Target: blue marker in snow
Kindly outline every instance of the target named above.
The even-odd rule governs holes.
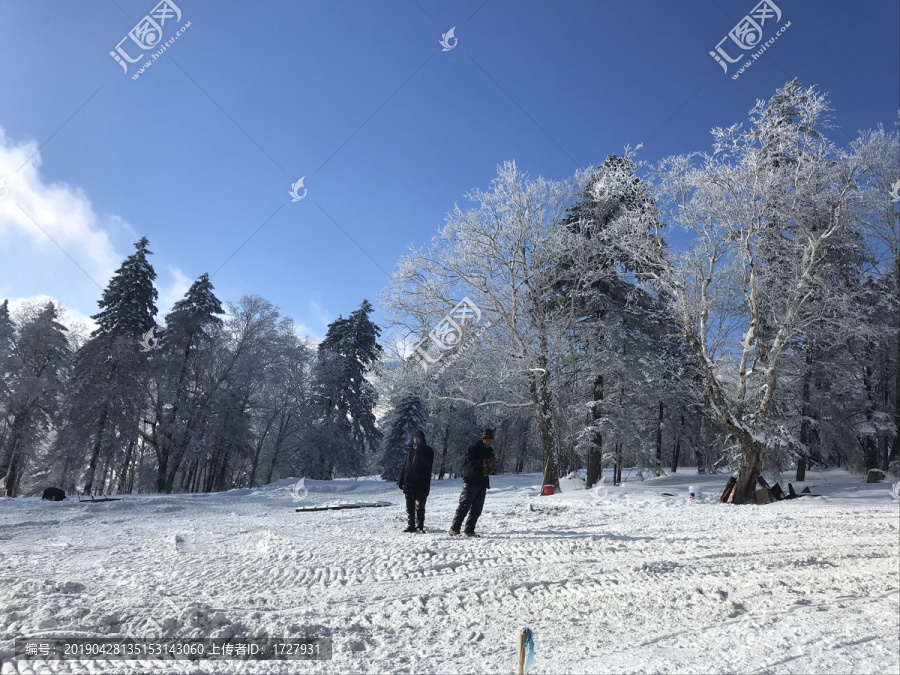
[[[535,659],[534,652],[534,646],[533,635],[529,628],[523,626],[522,630],[526,636],[525,646],[526,652],[526,657],[524,667],[524,672],[527,673],[534,663]]]

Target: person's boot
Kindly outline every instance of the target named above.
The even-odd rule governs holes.
[[[479,538],[482,536],[478,534],[477,534],[473,531],[465,531],[464,534],[467,537],[472,537]]]
[[[452,527],[451,527],[449,531],[449,534],[452,536],[457,536],[461,533],[460,532]]]
[[[416,529],[414,525],[410,524],[411,525],[408,525],[406,529],[403,530],[403,532],[408,533],[415,533]]]

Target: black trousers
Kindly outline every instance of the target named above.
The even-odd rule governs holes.
[[[468,513],[466,522],[465,531],[470,533],[474,532],[478,520],[482,512],[486,494],[487,486],[476,485],[465,483],[460,498],[458,507],[453,522],[452,529],[459,532],[464,519]]]
[[[416,492],[411,491],[405,492],[408,521],[408,526],[423,529],[424,527],[425,507],[428,493]]]

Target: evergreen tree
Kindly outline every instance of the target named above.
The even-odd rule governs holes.
[[[142,412],[146,403],[147,351],[141,347],[141,339],[155,324],[157,291],[152,284],[157,275],[148,261],[148,239],[142,238],[135,246],[136,252],[127,258],[113,276],[98,303],[102,311],[92,317],[98,323],[98,327],[77,354],[69,397],[70,427],[60,440],[88,449],[88,466],[84,480],[85,492],[94,488],[99,461],[104,460],[100,479],[102,489],[106,489],[107,476],[116,472],[115,462],[123,460],[136,442]]]
[[[393,407],[386,421],[388,432],[384,439],[381,463],[383,470],[381,476],[384,481],[396,481],[405,460],[414,433],[418,430],[425,431],[426,423],[426,410],[422,401],[418,396],[406,395]]]
[[[225,314],[221,303],[215,295],[208,274],[204,273],[195,281],[182,299],[177,302],[165,317],[166,327],[160,338],[160,348],[153,356],[153,370],[155,382],[155,425],[143,436],[152,445],[157,457],[157,492],[171,492],[175,478],[189,446],[197,441],[211,393],[200,380],[202,369],[200,362],[205,358],[215,339],[214,332],[223,324],[218,315]]]
[[[135,246],[136,252],[127,258],[113,276],[98,303],[101,311],[91,317],[98,323],[98,328],[92,333],[92,337],[117,338],[136,340],[155,325],[157,291],[153,284],[157,275],[147,259],[153,253],[147,249],[149,241],[143,236]]]
[[[329,325],[325,340],[319,344],[317,370],[317,398],[324,411],[320,426],[319,441],[322,445],[322,473],[329,478],[335,471],[354,474],[362,468],[367,455],[371,455],[380,445],[382,435],[376,425],[374,411],[378,396],[374,387],[366,378],[366,374],[372,370],[382,354],[382,347],[376,342],[381,329],[368,318],[374,307],[366,300],[346,319],[341,317]]]

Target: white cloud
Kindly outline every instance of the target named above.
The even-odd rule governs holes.
[[[166,266],[166,270],[171,277],[170,284],[166,287],[160,284],[160,274],[157,278],[157,286],[159,290],[157,323],[162,324],[165,316],[172,308],[175,302],[182,299],[194,281],[185,275],[179,267],[175,266]]]
[[[331,314],[315,301],[310,301],[307,306],[310,313],[320,325],[318,327],[295,321],[294,330],[296,334],[309,340],[311,345],[316,346],[323,340],[326,333],[328,324],[333,320]]]
[[[49,183],[40,174],[41,157],[35,140],[16,144],[0,127],[0,178],[4,179],[6,190],[0,194],[0,265],[4,272],[0,285],[0,295],[26,297],[36,292],[58,296],[70,291],[77,295],[69,300],[69,304],[85,307],[84,298],[76,296],[89,294],[94,300],[121,259],[114,249],[107,228],[128,228],[127,224],[119,218],[103,218],[96,213],[84,192],[63,182]]]

